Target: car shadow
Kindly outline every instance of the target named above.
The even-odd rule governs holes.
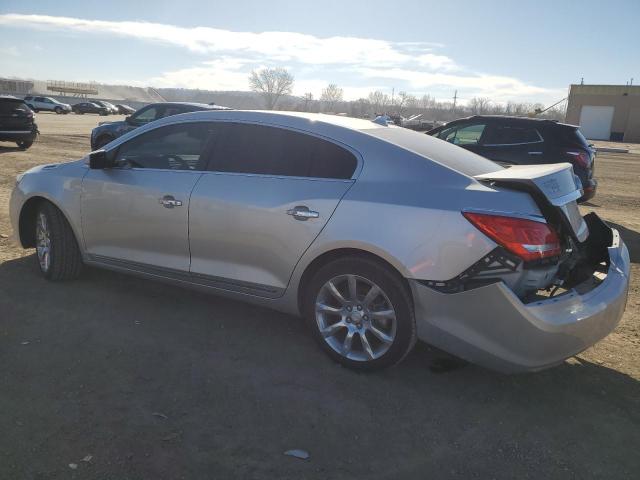
[[[300,468],[291,478],[328,478],[335,469],[345,478],[354,478],[363,465],[381,478],[425,478],[425,472],[438,472],[438,467],[475,469],[455,478],[490,478],[499,470],[502,478],[562,478],[568,464],[577,478],[586,478],[593,468],[603,469],[606,478],[623,478],[635,455],[640,406],[640,383],[625,373],[578,357],[538,374],[504,375],[468,364],[420,342],[402,364],[378,373],[357,373],[332,362],[319,348],[300,319],[257,306],[108,271],[87,268],[77,281],[49,283],[40,276],[34,254],[0,263],[0,354],[3,384],[9,389],[2,401],[4,416],[21,420],[15,424],[7,422],[0,448],[11,458],[31,436],[60,439],[48,447],[48,455],[28,457],[34,468],[45,470],[59,463],[59,457],[95,444],[103,446],[102,461],[115,463],[131,454],[144,478],[175,478],[187,470],[193,478],[205,478],[211,469],[225,466],[253,477],[271,477],[282,468]],[[300,447],[312,452],[314,470],[304,470],[306,463],[280,465],[283,450]],[[214,465],[201,454],[218,451]],[[181,442],[178,449],[168,449],[170,442]],[[110,441],[117,432],[118,442]]]
[[[0,146],[0,154],[5,153],[15,152],[19,151],[23,151],[24,150],[16,146],[10,147],[5,144],[1,145]]]

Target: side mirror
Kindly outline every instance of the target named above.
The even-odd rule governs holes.
[[[135,123],[132,118],[130,114],[129,116],[125,117],[125,122],[129,125],[135,125]]]
[[[110,168],[114,166],[114,162],[107,157],[106,151],[101,149],[90,153],[89,160],[89,167],[92,169],[103,169]]]

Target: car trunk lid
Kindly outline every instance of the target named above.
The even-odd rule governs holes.
[[[587,225],[579,211],[577,201],[583,195],[579,179],[574,175],[571,164],[567,163],[535,165],[516,165],[509,168],[474,176],[474,178],[482,182],[494,183],[503,186],[527,191],[533,196],[547,219],[551,220],[545,212],[557,212],[571,235],[579,242],[583,242],[587,239],[589,232]]]

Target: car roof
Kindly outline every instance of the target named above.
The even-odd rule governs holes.
[[[564,127],[579,128],[579,126],[563,123],[557,120],[533,117],[512,116],[506,115],[474,115],[467,117],[457,119],[447,123],[446,125],[454,125],[459,122],[459,123],[470,121],[485,120],[490,122],[503,123],[517,123],[534,125],[538,125],[542,123],[548,125],[559,125]]]
[[[185,106],[197,108],[205,110],[230,110],[230,108],[225,106],[217,105],[212,105],[203,103],[191,102],[159,102],[157,103],[153,103],[148,105],[153,105],[176,106]]]
[[[312,123],[336,126],[354,130],[364,130],[380,128],[393,128],[391,127],[384,127],[369,120],[343,116],[315,113],[284,111],[252,110],[236,110],[211,106],[207,105],[207,111],[195,111],[165,118],[156,122],[164,120],[169,123],[172,119],[197,120],[220,120],[231,121],[236,120],[246,122],[259,122],[272,123],[284,126],[298,127]],[[201,104],[186,104],[190,105],[203,105]]]

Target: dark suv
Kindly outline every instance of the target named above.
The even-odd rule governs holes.
[[[22,149],[26,149],[30,147],[36,139],[38,132],[37,126],[34,121],[34,114],[24,100],[12,97],[0,97],[0,141],[5,141],[14,142]]]
[[[587,201],[595,195],[597,182],[593,177],[594,170],[595,150],[580,132],[578,126],[565,124],[550,120],[521,117],[497,116],[473,116],[456,120],[431,130],[427,133],[471,151],[505,166],[517,164],[546,164],[566,162],[573,164],[574,173],[581,179],[584,193],[580,201]]]
[[[101,124],[92,130],[91,139],[91,147],[93,151],[99,149],[116,138],[138,127],[158,119],[178,114],[203,110],[224,110],[229,109],[226,107],[197,103],[169,102],[164,103],[157,103],[148,105],[138,110],[123,121],[111,122],[106,122]]]

